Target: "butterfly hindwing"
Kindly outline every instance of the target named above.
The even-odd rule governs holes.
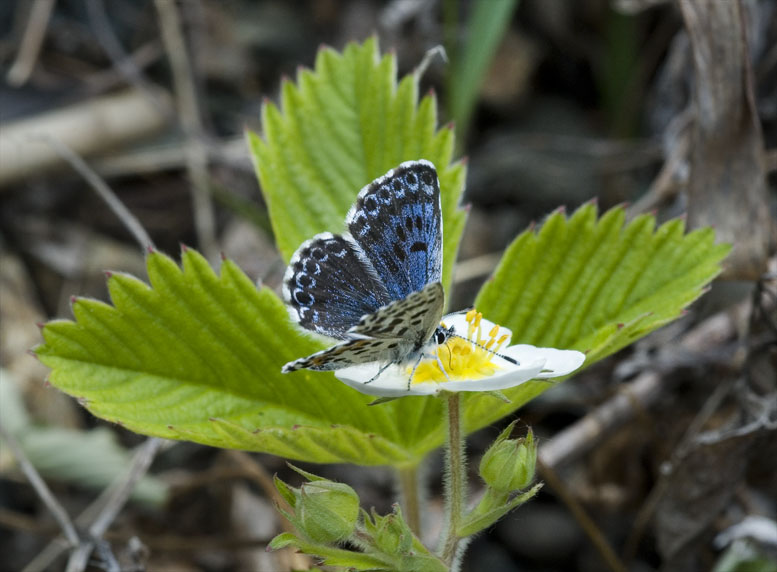
[[[372,313],[391,301],[387,291],[362,250],[349,235],[334,235],[330,233],[321,233],[302,244],[292,257],[283,280],[283,294],[292,311],[292,315],[303,328],[344,340],[349,329],[359,322],[362,316]]]
[[[302,369],[308,369],[318,371],[326,371],[339,369],[357,364],[381,361],[393,361],[395,356],[402,351],[403,340],[393,339],[382,339],[364,338],[350,340],[303,358],[290,362],[283,366],[282,372],[286,373]]]
[[[404,162],[359,191],[356,202],[345,219],[351,234],[367,255],[393,301],[398,300],[424,288],[427,284],[440,281],[442,265],[442,224],[439,182],[433,164],[424,160]]]

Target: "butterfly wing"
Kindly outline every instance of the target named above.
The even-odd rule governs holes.
[[[351,234],[335,235],[323,233],[302,244],[292,258],[284,278],[283,293],[294,317],[303,327],[319,333],[346,340],[333,347],[286,364],[281,371],[290,372],[299,369],[330,370],[368,362],[401,362],[414,355],[429,341],[442,316],[445,295],[440,281],[442,258],[442,226],[439,184],[434,166],[428,161],[421,160],[403,163],[363,188],[345,220]]]
[[[400,300],[412,293],[423,289],[427,284],[440,281],[442,262],[442,225],[439,182],[434,166],[427,160],[405,162],[360,190],[356,201],[346,217],[346,223],[353,238],[366,254],[392,300]]]
[[[283,296],[290,308],[292,317],[304,328],[329,336],[341,339],[349,338],[348,332],[363,316],[374,312],[391,301],[387,290],[363,251],[348,234],[340,235],[321,233],[302,244],[292,257],[283,279]]]
[[[420,348],[430,337],[438,325],[442,316],[444,301],[444,292],[441,283],[434,282],[400,300],[395,301],[371,314],[363,316],[357,325],[349,330],[351,334],[373,338],[398,339],[405,340],[412,344],[414,349]]]
[[[357,325],[348,330],[348,334],[354,338],[322,351],[286,364],[281,371],[285,373],[299,369],[326,370],[334,370],[362,363],[379,362],[400,362],[409,355],[418,350],[427,342],[437,326],[442,315],[444,299],[442,284],[438,282],[427,285],[423,290],[413,293],[406,298],[392,302],[373,313],[363,316]]]
[[[345,341],[327,349],[285,364],[282,369],[283,374],[301,369],[308,369],[316,371],[327,371],[339,369],[357,364],[385,361],[393,361],[392,356],[401,343],[401,340],[387,339],[364,338]]]

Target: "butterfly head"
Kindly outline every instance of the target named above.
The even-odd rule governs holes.
[[[453,327],[447,328],[443,325],[438,325],[433,334],[432,339],[433,343],[437,345],[442,345],[446,343],[451,336],[455,335]]]

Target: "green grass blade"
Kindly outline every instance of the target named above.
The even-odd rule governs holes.
[[[513,13],[517,5],[517,0],[490,0],[471,3],[470,8],[472,12],[468,24],[466,39],[462,46],[448,46],[451,62],[448,81],[450,114],[459,128],[459,138],[464,141],[469,123],[484,79],[489,69],[490,63],[509,25]],[[449,13],[453,13],[458,7],[458,2],[446,1],[454,5]],[[448,27],[455,27],[457,22],[445,22]]]

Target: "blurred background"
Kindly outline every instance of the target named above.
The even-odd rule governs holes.
[[[276,288],[284,272],[243,135],[245,128],[259,131],[262,100],[277,100],[281,80],[313,65],[321,44],[338,49],[376,33],[382,51],[396,53],[400,76],[413,71],[434,47],[444,46],[448,58],[432,55],[420,83],[438,96],[440,125],[455,122],[459,157],[468,159],[465,202],[471,206],[454,281],[451,308],[468,307],[507,244],[520,232],[562,205],[569,211],[595,198],[601,211],[625,202],[629,216],[653,211],[660,221],[684,215],[691,226],[714,225],[722,239],[736,244],[723,277],[686,317],[546,393],[518,413],[540,437],[545,488],[539,497],[472,541],[464,570],[740,570],[777,571],[777,121],[777,0],[638,0],[392,0],[14,0],[0,3],[0,409],[4,430],[11,432],[71,518],[85,527],[104,504],[105,489],[132,467],[133,451],[145,438],[93,418],[73,400],[44,384],[47,370],[26,352],[41,341],[36,322],[69,317],[71,295],[108,299],[103,271],[123,271],[145,277],[144,252],[94,188],[93,173],[106,182],[162,251],[175,256],[182,243],[198,248],[216,264],[222,251],[254,278]],[[266,475],[276,473],[295,483],[281,459],[180,443],[165,445],[126,505],[117,513],[83,569],[195,571],[284,570],[313,565],[305,558],[265,553],[264,546],[281,529],[267,493]],[[61,531],[17,465],[5,441],[0,444],[0,571],[63,570],[67,559],[56,539]],[[385,514],[393,501],[391,474],[380,469],[313,465],[305,468],[356,487],[366,504]],[[494,426],[471,437],[473,465],[502,427]],[[433,498],[439,498],[439,459],[428,468]],[[432,520],[441,518],[442,506],[432,499]]]

